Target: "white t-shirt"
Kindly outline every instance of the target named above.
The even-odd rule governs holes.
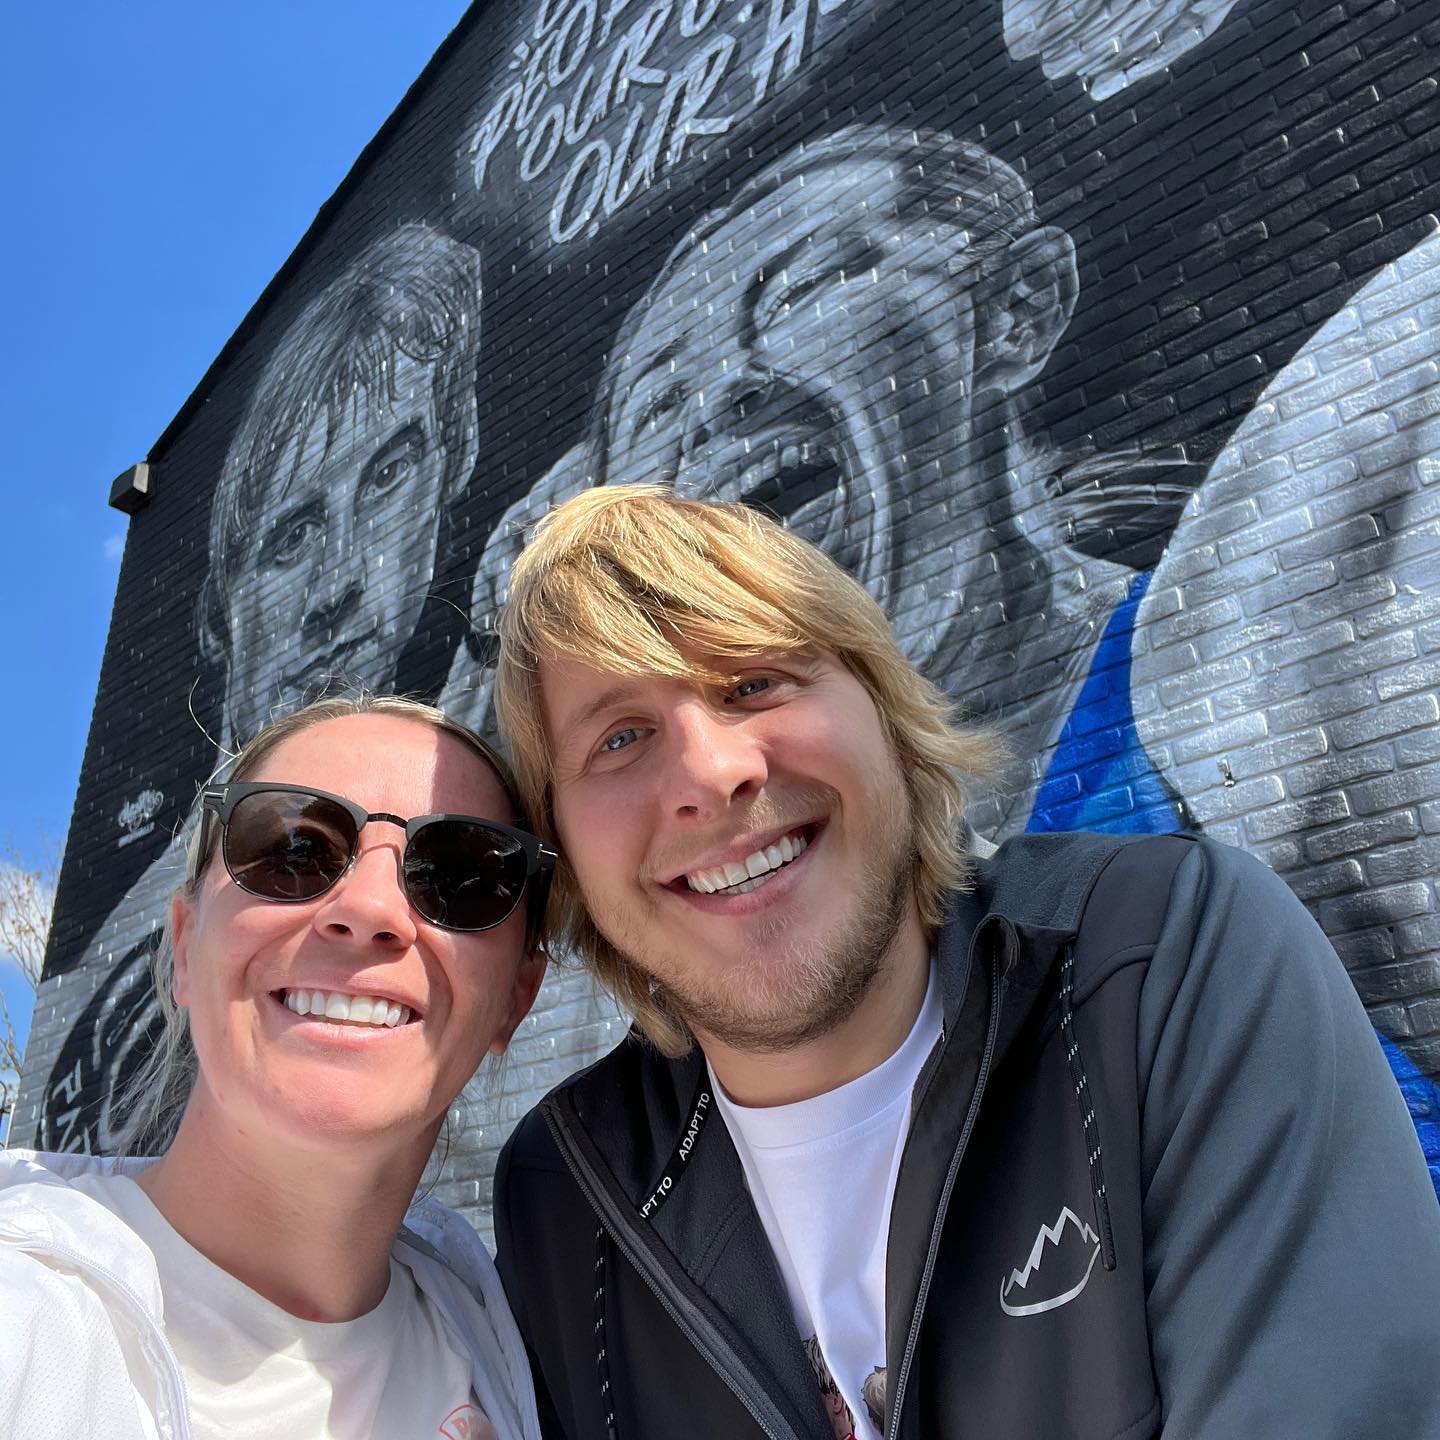
[[[941,1033],[943,1011],[933,965],[924,1003],[908,1037],[891,1057],[873,1070],[830,1092],[793,1104],[752,1109],[733,1103],[711,1073],[717,1102],[738,1151],[755,1206],[771,1244],[837,1437],[879,1440],[883,1433],[885,1382],[885,1257],[893,1193],[910,1117],[911,1093],[922,1066]]]
[[[471,1393],[471,1364],[405,1266],[391,1258],[389,1286],[378,1307],[354,1320],[336,1323],[308,1321],[289,1314],[207,1259],[177,1233],[132,1178],[106,1174],[73,1181],[133,1228],[153,1251],[160,1277],[166,1334],[184,1374],[195,1440],[393,1440],[442,1437],[446,1440],[496,1440],[496,1433]]]

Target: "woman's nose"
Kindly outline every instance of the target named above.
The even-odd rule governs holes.
[[[418,934],[414,914],[401,880],[401,846],[389,843],[372,844],[358,854],[348,871],[327,895],[314,920],[316,928],[332,940],[407,950]]]

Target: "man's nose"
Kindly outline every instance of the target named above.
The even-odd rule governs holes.
[[[378,946],[387,950],[405,951],[416,941],[417,931],[414,914],[399,874],[403,835],[394,843],[373,844],[362,850],[344,876],[324,897],[313,922],[316,930],[333,942],[367,948]]]
[[[303,623],[304,638],[312,644],[333,638],[346,619],[357,610],[364,588],[356,578],[348,577],[343,585],[329,588],[319,595],[313,593],[305,608]]]
[[[312,645],[330,639],[358,609],[365,591],[365,557],[351,536],[334,533],[327,535],[327,542],[310,577],[304,601],[302,624],[303,638]]]
[[[678,706],[669,723],[671,762],[664,784],[670,806],[678,817],[703,823],[719,818],[732,804],[755,796],[768,779],[768,764],[764,747],[747,717],[726,714],[705,698],[697,697]]]

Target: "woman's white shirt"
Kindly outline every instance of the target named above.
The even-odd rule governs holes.
[[[309,1321],[292,1316],[213,1263],[180,1236],[132,1179],[118,1175],[92,1175],[74,1182],[134,1229],[155,1256],[163,1297],[165,1330],[185,1378],[193,1433],[200,1440],[271,1440],[277,1436],[304,1436],[324,1440],[377,1440],[418,1435],[450,1435],[472,1440],[494,1440],[495,1432],[471,1392],[469,1360],[435,1308],[421,1293],[409,1268],[391,1257],[389,1286],[380,1304],[363,1316],[341,1324]]]
[[[190,1440],[191,1435],[213,1433],[193,1423],[189,1388],[165,1313],[167,1302],[154,1249],[140,1231],[90,1192],[86,1177],[138,1174],[150,1161],[9,1150],[0,1152],[0,1435],[7,1440],[46,1440],[58,1433],[85,1433],[99,1425],[110,1440]],[[469,1391],[501,1440],[541,1440],[527,1356],[491,1260],[475,1231],[459,1216],[431,1198],[414,1203],[391,1251],[468,1365]],[[463,1437],[477,1433],[463,1410],[448,1428],[419,1429],[413,1416],[400,1433]],[[272,1419],[261,1434],[285,1436]],[[237,1434],[227,1410],[224,1434]]]

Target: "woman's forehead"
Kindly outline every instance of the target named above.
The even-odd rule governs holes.
[[[514,815],[501,778],[481,753],[457,735],[422,718],[379,712],[368,712],[323,719],[283,739],[245,778],[311,786],[344,795],[372,811],[385,810],[404,815],[444,812],[484,815],[500,820]]]

